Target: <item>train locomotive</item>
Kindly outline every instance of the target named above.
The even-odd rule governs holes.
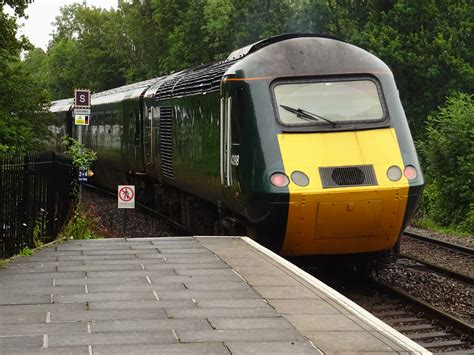
[[[423,176],[392,72],[380,59],[360,48],[337,39],[309,34],[286,34],[266,39],[232,52],[226,60],[106,91],[93,94],[90,125],[81,127],[72,125],[73,98],[52,102],[51,110],[55,115],[54,134],[80,136],[83,144],[97,152],[99,157],[94,167],[94,183],[115,190],[118,184],[136,184],[138,197],[196,233],[224,235],[248,235],[284,256],[325,255],[376,256],[393,249],[414,211],[424,185]]]

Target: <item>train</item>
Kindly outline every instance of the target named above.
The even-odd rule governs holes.
[[[293,33],[267,38],[234,51],[224,60],[176,72],[156,78],[93,94],[89,126],[73,125],[74,98],[53,101],[50,109],[55,118],[53,128],[57,149],[61,149],[61,137],[67,135],[79,138],[85,146],[97,152],[98,158],[93,167],[95,184],[114,190],[121,184],[135,184],[138,198],[197,234],[228,235],[247,235],[284,256],[345,256],[361,260],[372,260],[394,250],[418,203],[425,182],[392,71],[383,61],[367,51],[341,40],[321,35]]]

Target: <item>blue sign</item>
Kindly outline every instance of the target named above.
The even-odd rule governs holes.
[[[88,169],[86,168],[79,168],[78,174],[78,178],[79,182],[87,182],[88,180]]]

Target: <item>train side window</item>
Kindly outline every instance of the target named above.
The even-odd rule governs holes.
[[[137,111],[134,112],[130,111],[130,117],[133,117],[134,119],[135,124],[134,139],[134,143],[136,146],[140,145],[140,133],[141,135],[140,122],[139,115]]]
[[[232,144],[239,144],[241,139],[241,134],[243,127],[244,116],[245,112],[244,101],[244,93],[243,88],[237,89],[234,97],[232,110],[233,114],[233,118],[231,122],[232,127],[231,131],[232,137]]]

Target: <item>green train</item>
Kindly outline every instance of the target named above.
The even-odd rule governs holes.
[[[232,52],[226,60],[178,72],[165,76],[93,94],[90,124],[80,128],[72,123],[73,98],[52,102],[51,111],[55,113],[56,123],[52,128],[58,139],[64,135],[80,136],[84,144],[97,152],[99,158],[94,167],[94,183],[115,190],[118,184],[135,184],[139,198],[198,234],[248,235],[284,256],[327,255],[375,256],[393,249],[414,211],[424,185],[423,176],[392,72],[380,59],[358,47],[336,39],[308,34],[286,34],[263,40]]]

